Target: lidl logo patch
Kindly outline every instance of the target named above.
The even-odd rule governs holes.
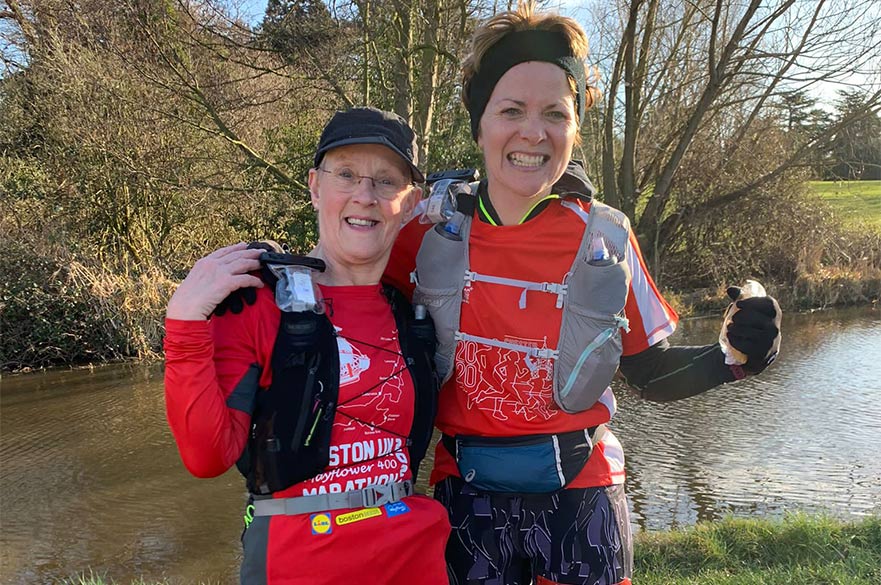
[[[325,513],[318,513],[310,516],[311,522],[312,534],[328,534],[332,532],[332,525],[330,516]]]
[[[356,522],[370,518],[383,515],[380,508],[374,508],[366,508],[353,512],[342,514],[336,517],[335,522],[339,526]]]
[[[385,505],[386,511],[389,518],[407,513],[411,510],[409,508],[404,502],[394,502]]]

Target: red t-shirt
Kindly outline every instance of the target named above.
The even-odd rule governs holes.
[[[405,441],[414,417],[414,393],[412,380],[401,356],[394,316],[380,286],[319,287],[329,309],[328,314],[337,331],[340,354],[340,386],[337,412],[331,434],[330,466],[320,475],[275,494],[276,498],[345,491],[412,478],[412,472]],[[259,369],[259,387],[268,388],[271,383],[271,356],[281,316],[269,288],[259,289],[257,302],[238,315],[230,313],[204,321],[166,320],[166,399],[167,417],[186,467],[195,475],[206,478],[222,474],[236,462],[246,443],[250,422],[249,414],[226,405],[229,396],[254,368]],[[443,552],[449,528],[446,512],[440,504],[422,495],[405,498],[402,505],[391,505],[358,513],[343,509],[320,514],[271,517],[266,555],[267,577],[270,583],[335,583],[350,579],[354,569],[372,582],[409,583],[409,575],[418,567],[425,568],[427,583],[446,583]]]
[[[372,485],[385,484],[411,479],[412,475],[406,444],[414,413],[414,388],[400,349],[396,325],[388,304],[379,287],[319,287],[331,311],[330,318],[336,330],[340,359],[340,386],[337,410],[332,430],[329,466],[323,473],[292,488],[296,495],[348,491]],[[344,311],[345,306],[358,306],[358,311]]]
[[[449,435],[508,436],[562,432],[588,428],[610,421],[617,407],[610,388],[591,409],[572,415],[557,409],[552,396],[553,360],[540,358],[527,368],[521,353],[468,340],[457,343],[454,374],[441,391],[436,426]],[[530,221],[514,226],[496,226],[472,220],[469,247],[470,269],[481,274],[534,282],[563,282],[574,261],[586,224],[588,205],[578,200],[552,200],[546,209]],[[562,313],[555,305],[557,296],[538,292],[527,292],[525,307],[521,307],[522,289],[479,281],[468,284],[464,290],[459,330],[473,336],[503,340],[526,346],[557,349]],[[625,308],[631,331],[622,335],[623,353],[632,356],[673,333],[678,317],[658,292],[646,269],[633,234],[626,255],[633,275]],[[607,433],[571,487],[610,485],[624,481],[624,461],[622,448],[612,433]],[[402,231],[386,272],[390,281],[400,284],[409,280],[418,247],[412,240],[420,241],[427,227],[413,220]],[[459,472],[451,456],[441,445],[437,446],[432,483]]]

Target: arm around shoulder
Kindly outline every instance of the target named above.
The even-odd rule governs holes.
[[[423,237],[432,224],[423,224],[419,222],[418,217],[414,217],[406,224],[402,228],[393,246],[390,257],[382,278],[383,282],[390,285],[405,294],[408,298],[412,298],[413,291],[415,286],[410,279],[410,275],[416,268],[416,257],[422,242]]]

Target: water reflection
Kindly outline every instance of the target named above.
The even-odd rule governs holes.
[[[881,465],[875,452],[881,441],[881,324],[877,311],[864,309],[788,317],[785,326],[784,351],[777,364],[760,377],[715,390],[694,399],[668,404],[643,403],[623,389],[618,392],[620,411],[615,424],[627,454],[629,486],[635,521],[642,528],[660,528],[716,519],[725,514],[779,514],[786,510],[827,511],[839,515],[862,515],[881,512]],[[718,321],[704,320],[684,324],[683,343],[709,343],[717,334]]]
[[[0,580],[4,583],[45,583],[91,568],[123,584],[133,578],[181,583],[236,581],[244,490],[241,478],[233,471],[213,480],[197,480],[185,473],[164,418],[161,367],[116,366],[88,371],[42,373],[3,379],[0,409],[0,514]],[[775,366],[761,377],[677,403],[653,404],[639,400],[624,388],[616,388],[620,410],[614,427],[625,448],[633,521],[639,528],[658,529],[715,519],[725,514],[776,516],[786,510],[823,510],[842,516],[881,514],[881,460],[876,453],[881,436],[881,315],[867,308],[786,317],[783,355]],[[685,322],[676,343],[706,343],[716,338],[717,319]]]
[[[188,476],[181,465],[164,418],[161,368],[115,367],[87,371],[42,373],[21,378],[6,378],[3,385],[0,493],[3,497],[2,568],[4,583],[36,583],[62,578],[90,567],[121,582],[142,575],[149,579],[178,578],[187,583],[202,580],[233,581],[237,550],[235,513],[243,498],[241,483],[233,473],[203,483]]]

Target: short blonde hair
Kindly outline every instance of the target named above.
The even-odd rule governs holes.
[[[487,51],[509,33],[530,30],[541,30],[559,33],[565,39],[573,55],[582,61],[586,60],[589,52],[588,39],[583,29],[574,19],[554,13],[536,13],[534,0],[521,0],[516,10],[499,13],[477,28],[472,36],[470,51],[463,61],[462,68],[462,81],[463,87],[462,100],[466,108],[470,108],[469,99],[469,87]],[[595,70],[586,68],[587,84],[585,89],[584,106],[585,111],[592,107],[600,98],[600,91],[591,83],[595,77]],[[575,80],[568,76],[574,97],[577,92]]]

